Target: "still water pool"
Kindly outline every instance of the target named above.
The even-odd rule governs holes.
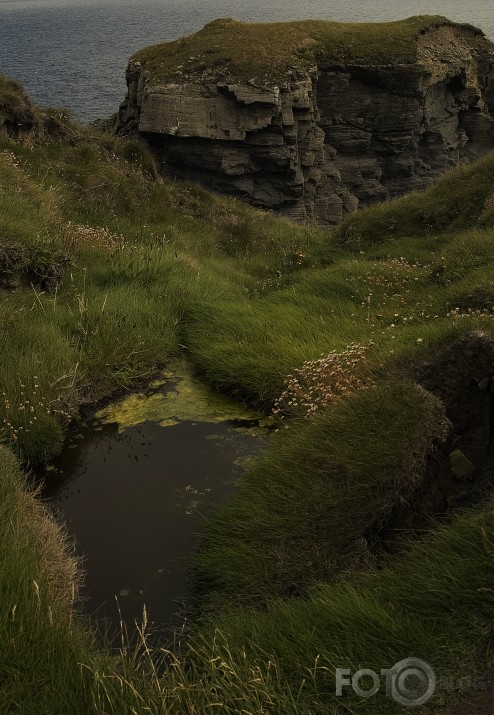
[[[44,496],[66,524],[69,532],[75,539],[76,552],[82,557],[86,574],[82,596],[85,600],[85,610],[106,620],[111,630],[116,631],[121,618],[128,630],[141,623],[145,604],[149,620],[169,630],[181,623],[181,601],[189,592],[188,566],[206,517],[233,492],[245,458],[258,452],[267,437],[267,429],[259,427],[258,415],[209,391],[181,366],[145,391],[116,402],[98,413],[84,428],[72,435],[63,454],[46,472]]]

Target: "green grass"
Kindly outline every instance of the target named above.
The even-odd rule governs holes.
[[[410,500],[423,484],[427,455],[444,440],[449,430],[443,407],[436,399],[414,384],[385,383],[380,386],[364,390],[338,402],[335,407],[319,416],[281,430],[278,437],[250,469],[241,489],[218,514],[204,535],[197,565],[197,576],[208,592],[215,590],[242,603],[253,601],[265,602],[275,596],[301,594],[316,580],[333,580],[341,569],[354,569],[372,558],[374,544],[392,512]]]
[[[174,81],[225,79],[236,81],[253,81],[258,84],[285,82],[290,71],[309,71],[316,62],[320,64],[367,64],[386,65],[400,63],[415,63],[418,59],[418,46],[421,35],[443,26],[457,26],[442,17],[425,15],[388,23],[342,23],[312,20],[269,24],[247,23],[231,19],[215,20],[193,35],[171,42],[149,47],[134,54],[130,61],[141,63],[152,84]],[[477,43],[487,44],[480,31],[470,28]]]
[[[67,554],[67,548],[59,528],[45,512],[39,501],[26,491],[25,480],[9,451],[0,446],[0,591],[2,603],[0,618],[0,712],[5,713],[35,713],[68,715],[74,712],[72,706],[77,702],[81,707],[80,713],[90,711],[90,695],[86,690],[84,674],[79,663],[81,655],[81,637],[77,621],[71,611],[73,592],[78,580],[78,565]]]
[[[0,270],[2,274],[2,282],[7,284],[19,282],[38,285],[48,280],[55,281],[61,274],[68,260],[57,238],[60,227],[59,209],[60,199],[56,191],[50,188],[44,190],[23,172],[15,155],[4,150],[0,163]]]
[[[420,239],[426,239],[426,249],[430,256],[431,249],[441,236],[445,240],[445,230],[457,232],[478,227],[492,227],[494,160],[492,152],[473,164],[459,167],[451,171],[426,192],[413,192],[391,202],[378,204],[358,214],[349,216],[336,230],[336,235],[350,247],[360,250],[405,237],[416,239],[420,246]]]
[[[217,662],[222,664],[227,682],[224,687],[216,680],[217,701],[230,703],[223,712],[233,712],[235,705],[227,690],[229,680],[246,683],[242,703],[247,709],[255,700],[248,696],[248,683],[256,672],[267,712],[275,712],[320,713],[402,713],[403,708],[384,695],[384,684],[378,695],[368,700],[359,699],[347,687],[342,698],[335,698],[335,668],[348,668],[353,673],[363,667],[380,671],[407,657],[420,657],[434,668],[438,679],[450,678],[453,688],[448,690],[441,683],[425,712],[442,712],[441,706],[468,691],[468,678],[478,677],[491,655],[493,631],[494,603],[492,591],[494,534],[491,500],[480,511],[460,515],[449,525],[441,527],[384,568],[359,575],[350,574],[335,584],[317,584],[307,599],[272,600],[267,610],[239,608],[210,616],[202,630],[202,668],[210,673],[209,685]],[[204,667],[207,652],[211,665]]]
[[[467,653],[469,673],[486,667],[492,635],[492,506],[490,498],[426,533],[397,556],[384,558],[379,548],[380,529],[424,488],[424,464],[440,450],[448,429],[442,404],[411,381],[418,368],[454,341],[473,332],[494,336],[494,227],[491,219],[494,154],[448,175],[427,191],[374,207],[348,218],[334,233],[296,225],[199,187],[161,181],[145,145],[83,130],[66,121],[21,143],[0,139],[0,450],[0,635],[0,712],[27,715],[154,713],[294,713],[398,712],[392,701],[379,696],[370,703],[332,697],[334,667],[386,667],[407,656],[424,657],[443,675],[460,676]],[[206,528],[195,569],[203,620],[196,617],[191,645],[151,655],[144,645],[111,658],[97,647],[89,626],[73,615],[69,587],[75,574],[59,533],[30,495],[11,449],[25,466],[48,462],[62,447],[65,428],[82,407],[149,378],[176,356],[183,353],[206,382],[268,413],[291,375],[322,355],[342,353],[351,343],[366,348],[367,369],[374,386],[342,398],[312,419],[284,420],[266,452],[251,464],[237,494]],[[437,706],[461,692],[438,693]],[[168,665],[166,677],[155,665],[160,656]],[[410,38],[418,26],[407,21],[405,35]]]
[[[57,139],[28,146],[4,141],[0,146],[0,217],[0,258],[3,283],[7,289],[0,304],[0,320],[3,336],[0,352],[4,398],[0,400],[0,418],[7,421],[3,436],[22,458],[33,464],[49,459],[60,446],[61,439],[53,440],[53,450],[48,449],[56,427],[51,416],[55,409],[63,422],[76,415],[79,405],[96,400],[139,379],[148,377],[180,350],[187,324],[185,317],[195,303],[230,301],[233,293],[241,300],[247,295],[275,289],[281,270],[286,284],[303,264],[331,259],[321,230],[299,228],[233,201],[225,201],[197,188],[166,184],[157,179],[152,159],[142,145],[96,134],[75,134],[71,141]],[[25,399],[31,400],[34,381],[39,383],[33,424],[26,420]]]

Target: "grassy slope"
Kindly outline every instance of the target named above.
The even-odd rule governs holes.
[[[5,399],[0,401],[0,415],[12,425],[9,429],[23,456],[33,462],[50,458],[42,427],[48,431],[48,443],[57,427],[49,414],[53,407],[70,417],[83,401],[92,401],[138,378],[147,377],[177,351],[188,322],[183,316],[197,303],[229,303],[276,281],[280,268],[288,278],[296,266],[297,255],[310,243],[314,254],[322,250],[323,232],[297,228],[233,202],[220,200],[201,190],[159,183],[151,176],[154,165],[141,146],[95,136],[74,135],[69,141],[27,147],[6,142],[0,145],[0,264],[4,274],[27,288],[4,294],[0,306],[0,322],[4,336],[0,352]],[[42,289],[44,276],[67,262],[71,264],[56,292],[49,295]],[[25,400],[35,409],[36,425],[26,421]]]
[[[136,53],[130,60],[141,63],[154,84],[170,81],[182,81],[212,74],[221,77],[226,74],[237,81],[253,80],[260,84],[285,81],[291,70],[308,71],[316,62],[332,64],[381,64],[414,63],[417,59],[417,42],[420,34],[444,25],[459,26],[439,16],[416,16],[406,20],[387,23],[340,23],[328,21],[299,21],[267,24],[242,22],[230,19],[217,20],[208,24],[200,31],[187,37],[171,42],[149,47]],[[479,31],[472,29],[478,43],[486,42]]]
[[[249,712],[293,712],[311,715],[326,713],[403,713],[404,708],[382,694],[368,700],[359,699],[346,688],[345,698],[336,698],[334,692],[334,668],[348,668],[353,673],[365,666],[378,672],[413,654],[429,663],[443,683],[453,673],[455,686],[450,690],[439,687],[425,712],[442,712],[442,704],[468,688],[468,680],[479,677],[491,655],[494,609],[493,584],[494,528],[491,502],[483,509],[460,516],[450,526],[438,528],[433,535],[414,545],[408,553],[390,563],[386,568],[348,576],[335,584],[318,584],[307,599],[272,600],[266,612],[250,608],[225,610],[214,615],[203,628],[197,649],[201,651],[203,660],[218,658],[228,681],[246,683],[240,700]],[[218,685],[218,666],[212,666],[205,681],[216,690],[217,700],[226,700],[234,713],[234,688],[229,698],[228,687]],[[248,691],[255,676],[259,679],[258,695],[265,695],[261,706]]]
[[[4,644],[16,643],[16,658],[6,646],[0,647],[1,712],[58,713],[64,698],[69,712],[113,713],[159,711],[159,702],[174,712],[337,712],[347,707],[366,713],[369,703],[331,701],[331,667],[386,666],[409,654],[430,659],[445,674],[458,673],[465,651],[473,668],[483,667],[491,633],[492,505],[474,510],[424,540],[380,572],[331,579],[344,566],[341,539],[350,558],[362,557],[361,536],[420,480],[420,466],[431,441],[444,435],[444,417],[434,400],[406,382],[406,370],[395,383],[396,365],[421,359],[456,335],[478,328],[492,334],[494,241],[492,186],[494,155],[452,174],[429,191],[374,208],[349,219],[334,236],[294,225],[199,189],[157,182],[151,160],[140,145],[67,128],[65,139],[28,146],[4,141],[0,146],[0,258],[3,270],[22,279],[18,290],[0,292],[0,308],[3,441],[31,462],[46,460],[60,448],[62,423],[82,404],[150,375],[178,351],[183,349],[209,382],[268,409],[283,387],[284,377],[320,353],[373,341],[368,364],[378,386],[345,401],[321,417],[290,426],[251,470],[239,498],[222,512],[205,538],[200,577],[214,587],[223,613],[205,619],[185,668],[180,660],[165,679],[146,671],[150,662],[95,660],[92,638],[72,629],[66,603],[46,587],[41,612],[36,606],[44,549],[25,519],[29,512],[19,471],[8,455],[2,461],[0,507],[16,518],[2,521],[0,585],[9,605],[0,622]],[[41,284],[46,271],[68,259],[71,263],[55,293],[45,292]],[[393,702],[376,695],[375,712],[393,712]],[[255,581],[269,608],[252,605]],[[305,598],[282,600],[293,588],[308,587]],[[53,621],[42,617],[50,604]],[[219,625],[227,642],[214,634]]]
[[[81,712],[90,710],[90,696],[79,664],[83,650],[82,645],[87,636],[82,637],[78,625],[70,611],[76,566],[64,553],[65,546],[57,527],[30,493],[26,492],[24,481],[12,454],[4,447],[0,447],[0,589],[2,606],[0,617],[0,712],[5,713],[56,713],[62,715],[71,713],[70,700],[82,706]]]
[[[211,524],[203,541],[198,570],[208,587],[218,589],[222,596],[245,603],[270,600],[273,596],[301,594],[315,581],[332,581],[341,569],[352,569],[370,559],[369,547],[375,533],[395,506],[408,500],[424,478],[426,456],[432,444],[441,442],[449,431],[442,404],[416,385],[386,382],[379,386],[358,392],[337,404],[318,419],[304,422],[281,432],[275,442],[251,468],[240,492],[235,495]]]

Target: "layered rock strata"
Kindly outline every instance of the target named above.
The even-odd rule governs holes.
[[[417,32],[412,61],[358,60],[335,61],[331,52],[314,52],[310,63],[293,63],[274,79],[240,78],[224,63],[211,68],[199,57],[191,56],[183,66],[184,47],[180,52],[169,43],[153,48],[153,63],[145,50],[131,59],[127,71],[128,94],[120,109],[118,130],[123,133],[138,133],[156,149],[164,175],[200,182],[216,190],[244,198],[255,205],[276,211],[296,221],[332,226],[357,208],[426,187],[445,171],[484,154],[494,147],[494,47],[477,28],[436,19]],[[166,72],[159,72],[159,52],[167,58]],[[220,21],[231,34],[232,26],[244,27],[243,23]],[[218,38],[219,23],[212,23],[200,32],[206,33],[214,26]],[[170,59],[176,51],[178,64],[170,69]],[[201,33],[186,40],[197,43]],[[258,51],[254,41],[250,52]]]

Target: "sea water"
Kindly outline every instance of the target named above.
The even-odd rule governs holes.
[[[494,39],[494,9],[491,0],[478,0],[473,4],[464,0],[391,0],[379,3],[361,0],[277,0],[268,3],[264,0],[99,0],[0,0],[0,72],[20,80],[35,101],[41,104],[68,108],[79,120],[86,122],[115,113],[125,94],[125,68],[130,55],[143,47],[177,38],[197,31],[209,21],[223,17],[231,17],[247,21],[284,21],[309,18],[351,22],[376,22],[396,20],[419,14],[441,14],[452,20],[471,23],[481,28],[489,38]]]

